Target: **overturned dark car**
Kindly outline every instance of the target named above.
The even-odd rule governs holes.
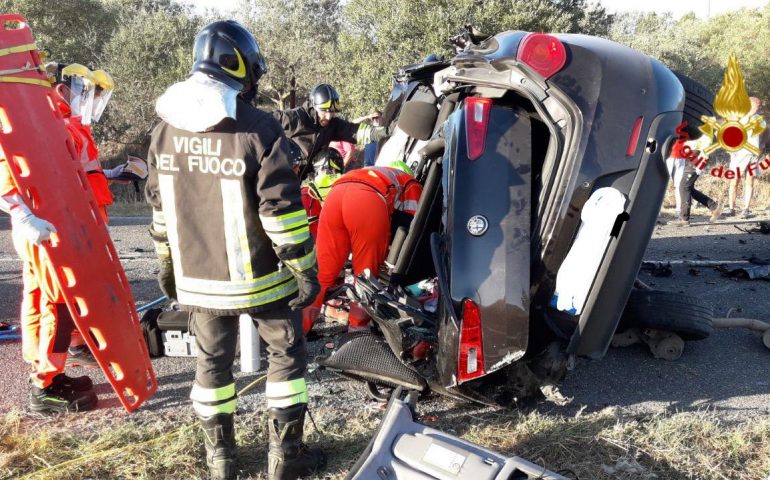
[[[395,77],[394,88],[385,113],[394,135],[380,147],[379,159],[408,161],[424,189],[413,221],[395,233],[386,267],[378,278],[359,278],[355,288],[345,289],[365,307],[377,326],[372,333],[350,337],[331,354],[316,359],[321,367],[367,383],[375,396],[389,386],[438,393],[485,403],[509,404],[563,378],[570,356],[603,357],[609,345],[627,301],[656,222],[668,180],[665,161],[681,121],[711,114],[709,102],[696,95],[704,89],[691,80],[677,75],[655,59],[608,40],[583,35],[530,33],[512,30],[491,37],[469,29],[453,39],[458,52],[449,62],[434,58],[402,69]]]

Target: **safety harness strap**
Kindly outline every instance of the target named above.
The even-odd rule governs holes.
[[[8,76],[0,76],[0,83],[16,83],[36,85],[43,86],[49,88],[52,86],[48,81],[39,79],[31,78],[20,77]]]
[[[12,54],[19,53],[27,51],[37,50],[37,47],[35,43],[31,43],[27,44],[24,44],[6,48],[0,50],[0,56],[4,56]]]

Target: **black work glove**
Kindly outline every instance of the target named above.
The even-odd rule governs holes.
[[[289,307],[293,310],[300,310],[312,304],[320,292],[320,285],[317,279],[317,267],[315,266],[300,273],[294,273],[295,277],[297,281],[299,290],[296,298],[289,302]]]
[[[176,299],[177,292],[176,291],[175,278],[173,268],[173,264],[170,256],[159,257],[160,263],[160,270],[158,274],[158,282],[161,290],[166,297],[170,299]]]
[[[299,290],[296,298],[289,302],[289,307],[293,310],[300,310],[308,306],[313,303],[320,291],[320,285],[317,279],[317,264],[314,251],[314,244],[311,238],[300,244],[277,246],[276,251],[277,255],[283,264],[291,270],[297,281]]]

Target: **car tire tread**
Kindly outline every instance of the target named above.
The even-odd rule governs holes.
[[[618,326],[618,331],[622,331],[632,328],[649,328],[674,332],[678,334],[685,340],[701,340],[707,338],[713,331],[713,309],[706,304],[699,298],[674,292],[669,292],[654,290],[632,290]]]

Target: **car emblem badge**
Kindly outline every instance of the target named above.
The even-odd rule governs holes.
[[[488,227],[488,222],[486,218],[482,215],[475,215],[469,219],[467,223],[467,229],[470,234],[477,237],[483,235],[487,231]]]

